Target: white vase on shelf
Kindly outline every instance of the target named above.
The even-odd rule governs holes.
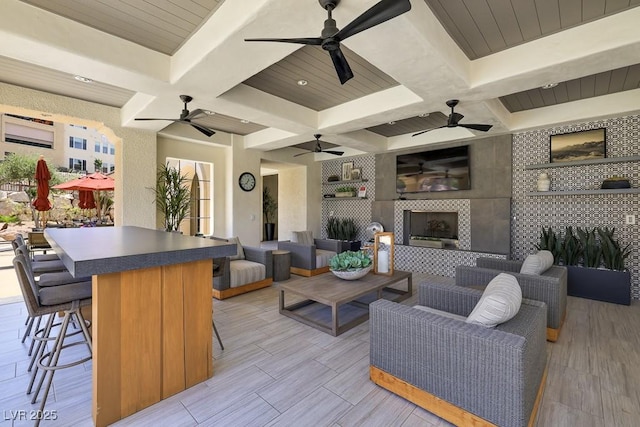
[[[541,173],[537,181],[537,191],[549,191],[550,187],[550,179],[547,173]]]

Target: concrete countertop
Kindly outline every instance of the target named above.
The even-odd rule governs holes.
[[[221,241],[132,226],[118,227],[72,228],[46,228],[44,234],[54,250],[74,277],[88,276],[188,262],[204,259],[236,255],[236,245]]]

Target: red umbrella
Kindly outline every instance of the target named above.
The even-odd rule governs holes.
[[[37,163],[35,175],[35,178],[37,182],[37,189],[36,198],[32,204],[35,209],[42,212],[46,212],[52,208],[51,203],[48,198],[49,194],[49,181],[51,178],[44,156],[41,155]],[[43,213],[41,217],[42,225],[43,229],[46,225],[46,215]]]
[[[94,198],[93,191],[87,190],[80,190],[79,193],[79,204],[78,206],[83,209],[95,209],[96,207],[95,199]]]
[[[55,186],[51,187],[57,189],[87,191],[93,191],[114,190],[115,186],[115,180],[109,176],[96,172]],[[99,216],[101,215],[99,206],[97,206]],[[95,207],[95,200],[94,203],[94,208]]]

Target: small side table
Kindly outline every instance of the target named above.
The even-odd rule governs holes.
[[[272,250],[273,262],[273,280],[277,282],[286,280],[290,279],[291,254],[290,251],[284,250]]]

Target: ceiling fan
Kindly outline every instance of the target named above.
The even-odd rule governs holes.
[[[190,96],[186,95],[180,95],[180,99],[184,102],[184,106],[179,119],[150,118],[135,118],[135,120],[147,121],[152,120],[160,120],[171,121],[179,123],[183,123],[191,126],[202,133],[208,137],[210,137],[215,134],[214,130],[206,126],[191,121],[205,112],[201,109],[197,109],[190,113],[186,105],[194,99]]]
[[[327,150],[323,150],[321,146],[321,141],[318,139],[322,136],[319,134],[314,134],[314,138],[316,139],[316,146],[314,150],[303,153],[300,153],[293,156],[296,157],[307,154],[314,153],[325,153],[332,154],[337,156],[341,156],[345,153],[341,151]]]
[[[457,127],[461,127],[485,132],[489,130],[492,126],[487,124],[460,124],[459,122],[464,116],[461,114],[454,112],[454,108],[459,102],[459,100],[448,100],[445,104],[451,108],[451,112],[448,118],[447,124],[443,126],[436,128],[429,129],[413,134],[414,137],[433,130],[447,127],[450,128]]]
[[[336,21],[332,19],[332,12],[341,0],[319,0],[320,5],[328,12],[328,17],[324,23],[324,27],[321,33],[321,37],[309,38],[257,38],[245,39],[245,41],[280,42],[320,46],[329,53],[341,83],[344,84],[354,76],[350,67],[340,47],[340,43],[349,37],[393,18],[410,10],[411,6],[409,0],[382,0],[356,18],[341,30],[337,28]]]

